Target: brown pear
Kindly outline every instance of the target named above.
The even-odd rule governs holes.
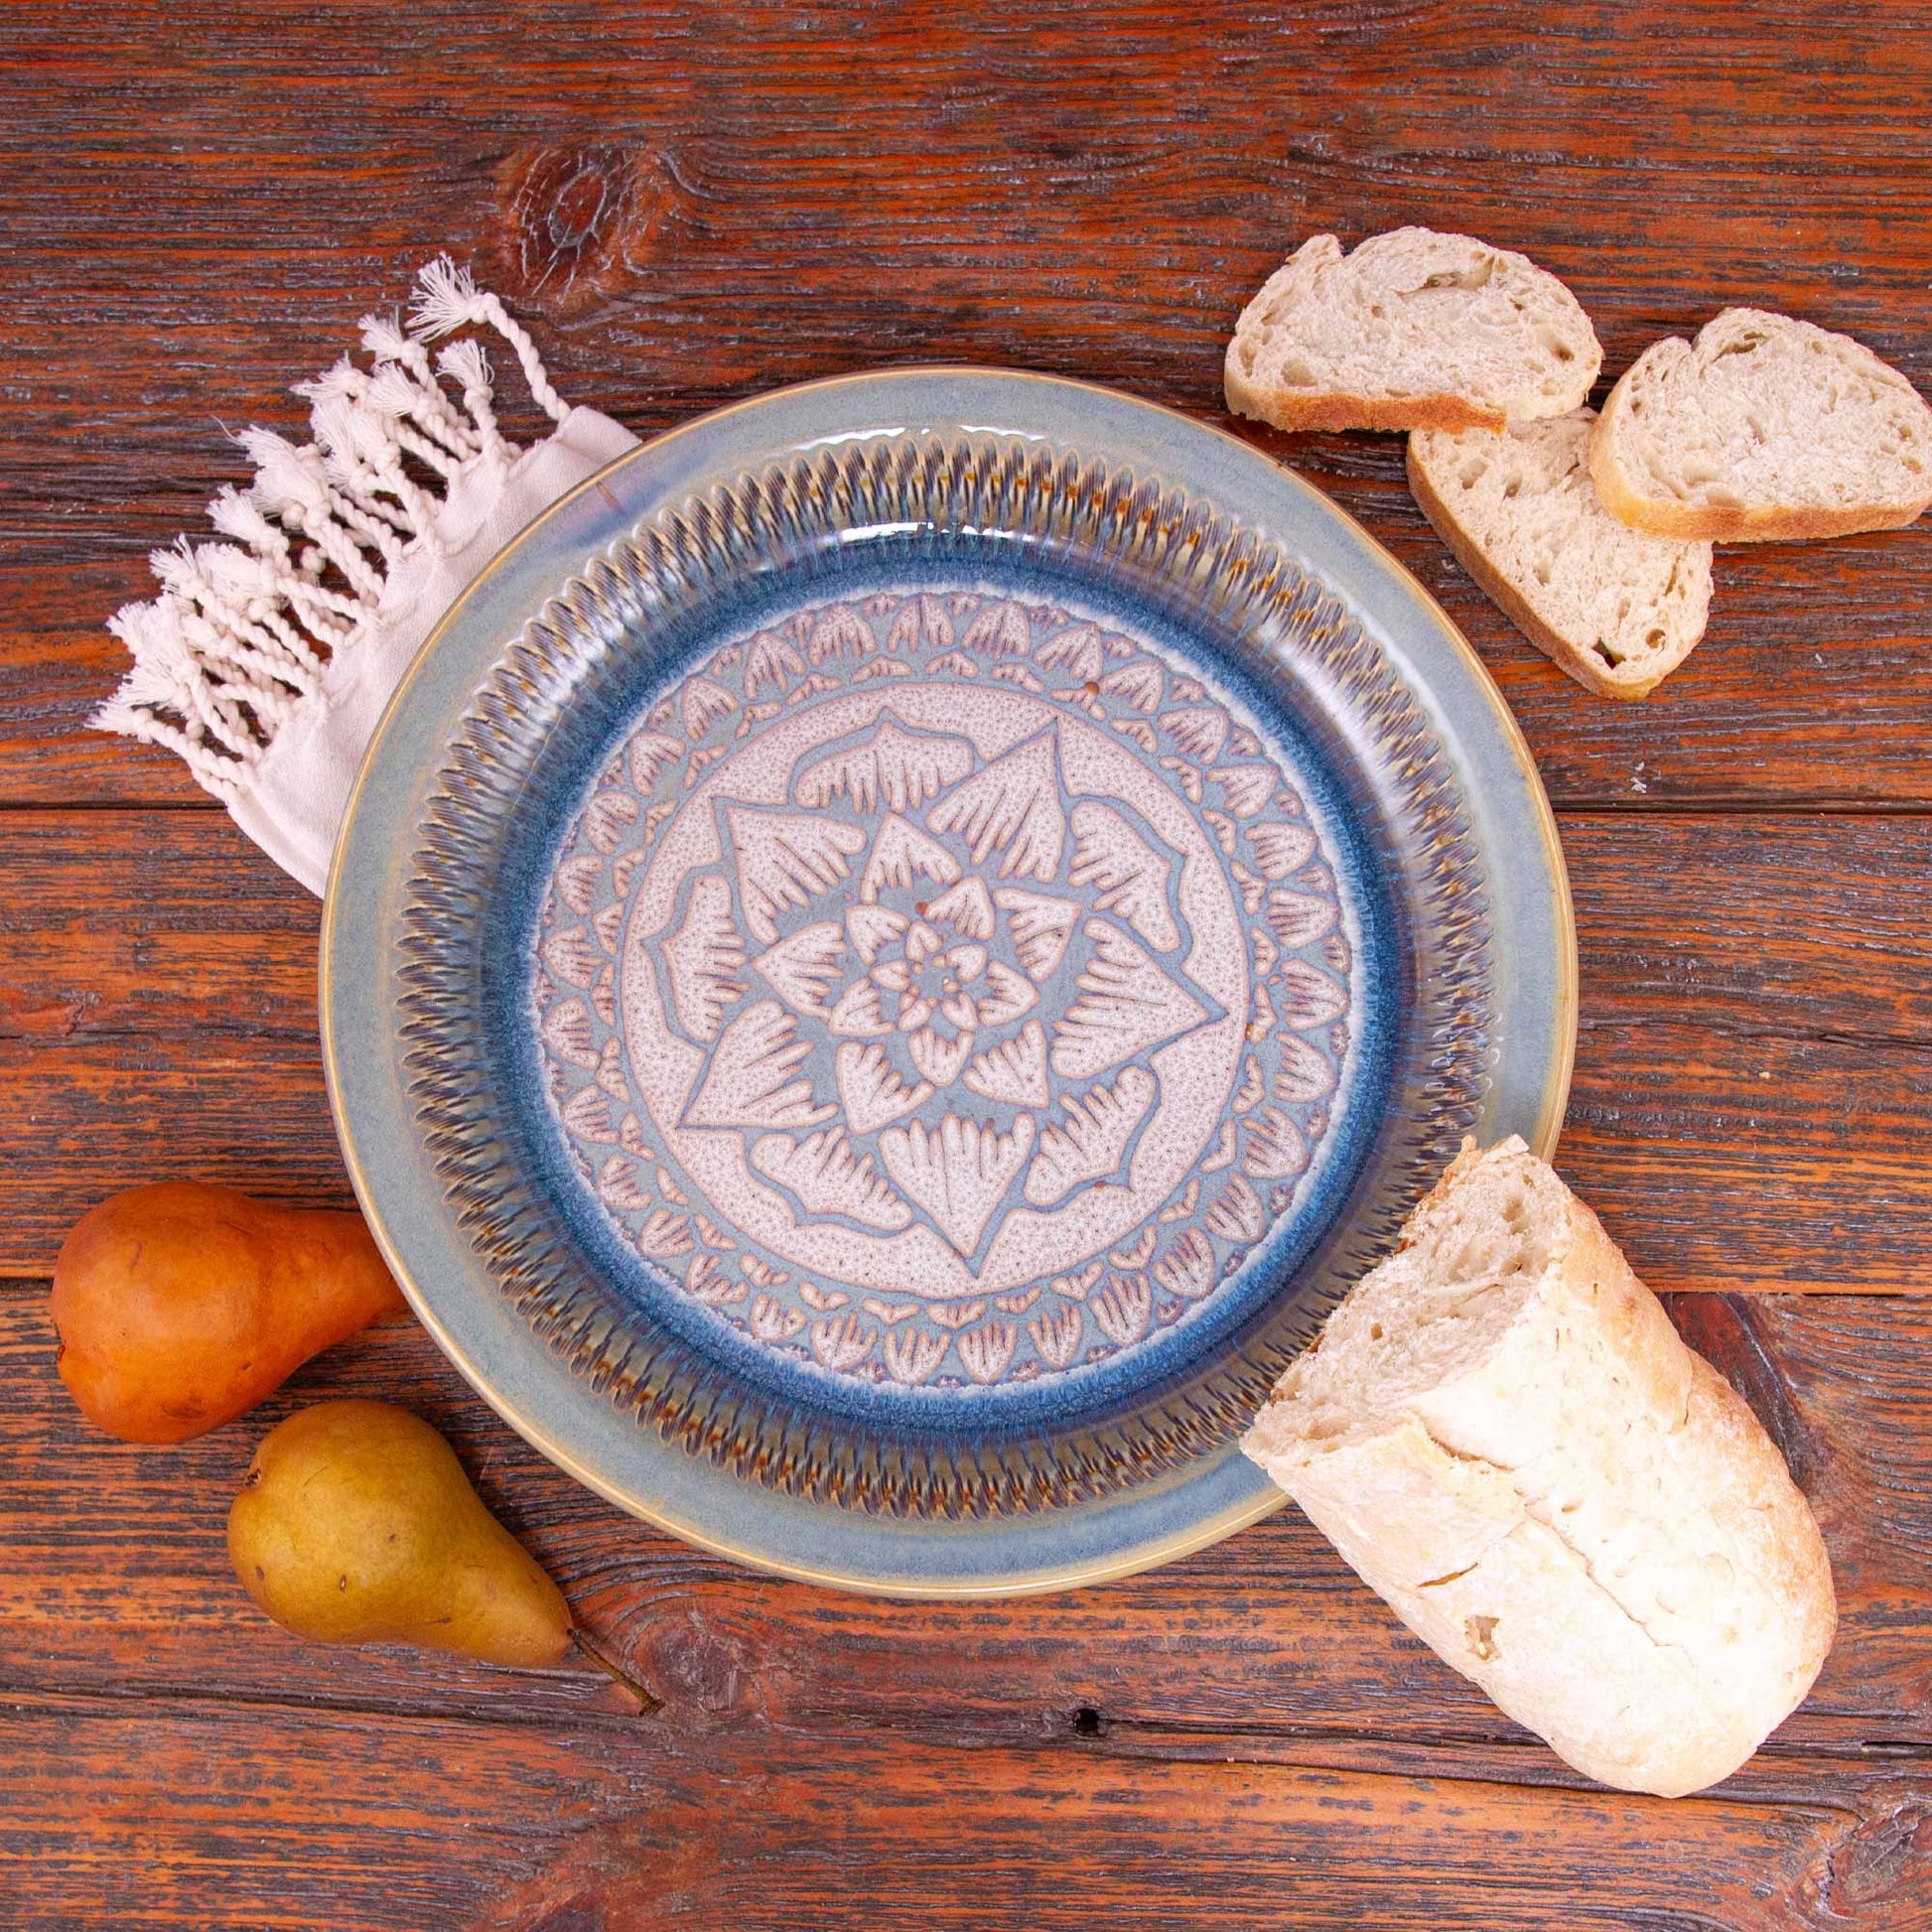
[[[133,1442],[170,1444],[220,1427],[260,1401],[309,1358],[405,1303],[357,1213],[277,1208],[225,1187],[172,1181],[118,1193],[89,1211],[69,1235],[56,1265],[52,1296],[60,1374],[84,1414],[106,1432]]]
[[[486,1510],[446,1440],[431,1426],[399,1408],[369,1401],[342,1399],[309,1407],[283,1422],[261,1442],[229,1514],[228,1546],[236,1574],[264,1612],[298,1636],[331,1644],[405,1643],[504,1665],[534,1667],[557,1663],[571,1642],[572,1620],[566,1601],[548,1576]]]

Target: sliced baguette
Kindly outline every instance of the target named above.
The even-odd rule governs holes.
[[[1463,235],[1407,227],[1368,238],[1346,257],[1333,234],[1312,236],[1269,279],[1241,314],[1225,359],[1225,391],[1230,410],[1288,429],[1501,428],[1507,420],[1561,414],[1584,403],[1600,366],[1601,351],[1587,318],[1567,287],[1524,257]]]
[[[1589,467],[1606,509],[1633,528],[1667,536],[1730,542],[1819,538],[1908,525],[1932,502],[1932,411],[1907,379],[1854,340],[1806,322],[1751,309],[1728,309],[1706,324],[1693,344],[1676,337],[1650,345],[1613,386],[1592,439]]]
[[[1407,1223],[1399,1250],[1364,1279],[1283,1379],[1241,1446],[1295,1499],[1355,1570],[1436,1652],[1586,1775],[1621,1788],[1680,1796],[1728,1776],[1806,1695],[1830,1646],[1837,1620],[1827,1555],[1815,1521],[1768,1436],[1726,1382],[1686,1346],[1597,1221],[1552,1171],[1513,1139],[1480,1155],[1468,1145]]]
[[[1712,592],[1711,545],[1646,535],[1620,523],[1602,508],[1588,474],[1587,455],[1595,413],[1587,408],[1498,430],[1417,431],[1408,439],[1407,464],[1412,490],[1435,528],[1467,571],[1526,635],[1577,681],[1601,697],[1643,698],[1688,655],[1703,635]]]

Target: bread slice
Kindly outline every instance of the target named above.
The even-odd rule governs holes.
[[[1718,1373],[1688,1348],[1587,1208],[1514,1138],[1482,1154],[1468,1145],[1408,1221],[1399,1251],[1364,1278],[1282,1381],[1241,1444],[1416,1633],[1583,1773],[1616,1787],[1680,1796],[1728,1776],[1806,1695],[1832,1642],[1837,1618],[1826,1550],[1811,1512],[1755,1417]]]
[[[1332,234],[1312,236],[1269,279],[1241,314],[1225,359],[1225,393],[1230,410],[1288,429],[1419,429],[1501,428],[1507,420],[1561,414],[1584,403],[1600,366],[1601,351],[1587,317],[1566,286],[1523,256],[1462,235],[1406,227],[1366,239],[1347,257]]]
[[[1651,536],[1626,527],[1602,509],[1588,473],[1587,455],[1595,413],[1586,408],[1497,430],[1418,431],[1408,439],[1407,461],[1411,489],[1437,531],[1468,572],[1524,633],[1577,681],[1602,697],[1641,699],[1686,657],[1703,635],[1712,592],[1711,544]]]
[[[1726,309],[1704,326],[1693,345],[1675,337],[1650,345],[1613,386],[1589,447],[1591,473],[1606,509],[1632,527],[1664,536],[1731,542],[1819,538],[1908,525],[1932,502],[1932,411],[1907,379],[1854,340],[1806,322],[1751,309]]]

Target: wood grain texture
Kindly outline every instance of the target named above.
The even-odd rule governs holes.
[[[1561,815],[1579,917],[1583,1015],[1576,1080],[1560,1163],[1656,1288],[1932,1290],[1932,1173],[1921,1153],[1932,1136],[1932,940],[1921,910],[1932,891],[1932,817],[1593,812]],[[0,812],[0,1081],[26,1104],[0,1110],[0,1161],[11,1177],[0,1272],[43,1274],[77,1213],[113,1188],[165,1175],[226,1181],[309,1204],[348,1204],[315,1038],[316,903],[213,812]]]
[[[466,1923],[530,1932],[656,1932],[659,1926],[776,1932],[814,1925],[882,1932],[1023,1924],[1057,1932],[1290,1924],[1431,1932],[1459,1921],[1502,1932],[1630,1925],[1652,1932],[1786,1932],[1827,1923],[1846,1932],[1925,1932],[1923,1832],[1932,1788],[1912,1776],[1820,1764],[1830,1804],[1636,1801],[1294,1766],[1159,1760],[1078,1739],[1025,1749],[939,1750],[874,1736],[776,1750],[761,1762],[721,1767],[713,1750],[659,1753],[646,1769],[612,1742],[402,1721],[380,1728],[295,1708],[209,1712],[50,1701],[0,1721],[9,1748],[89,1772],[101,1810],[79,1819],[31,1790],[0,1832],[0,1851],[29,1846],[38,1880],[61,1885],[77,1924],[207,1925],[207,1902],[219,1888],[225,1923],[303,1932],[316,1925],[438,1928]],[[293,1870],[315,1871],[330,1917],[317,1921],[289,1883]],[[284,1767],[270,1808],[246,1771],[268,1749]],[[502,1809],[519,1814],[515,1830],[451,1829]],[[461,1794],[452,1813],[424,1807],[424,1788]],[[548,1852],[557,1866],[517,1885]],[[341,1822],[325,1839],[316,1814]]]
[[[861,1925],[871,1932],[979,1931],[992,1923],[1080,1932],[1100,1923],[1157,1932],[1249,1923],[1429,1932],[1466,1922],[1501,1932],[1547,1932],[1547,1927],[1629,1926],[1668,1932],[1788,1932],[1814,1925],[1923,1932],[1927,1785],[1844,1767],[1829,1807],[1691,1800],[1672,1809],[1587,1796],[1251,1763],[1157,1761],[1102,1745],[1084,1752],[882,1750],[871,1744],[824,1761],[779,1763],[715,1795],[700,1784],[589,1838],[579,1854],[484,1915],[480,1926],[550,1932],[649,1932],[673,1926],[779,1932],[803,1924]],[[1107,1846],[1103,1862],[1082,1859],[1087,1844]]]
[[[1585,0],[1574,6],[1434,0],[932,4],[541,0],[475,6],[16,0],[0,54],[0,1920],[25,1932],[259,1926],[650,1932],[650,1928],[1236,1926],[1922,1932],[1932,1925],[1932,1302],[1874,1293],[1931,1286],[1932,541],[1924,527],[1836,544],[1722,551],[1708,638],[1647,704],[1592,702],[1511,630],[1431,534],[1404,487],[1397,438],[1281,435],[1225,417],[1218,365],[1235,312],[1296,241],[1422,221],[1526,249],[1578,290],[1607,349],[1602,387],[1649,342],[1746,302],[1850,330],[1932,390],[1926,236],[1932,232],[1932,9],[1921,0]],[[1437,594],[1496,674],[1562,811],[1582,935],[1584,1026],[1562,1165],[1655,1286],[1875,1291],[1676,1299],[1678,1325],[1745,1391],[1816,1503],[1837,1565],[1845,1633],[1811,1702],[1719,1793],[1672,1806],[1587,1789],[1388,1618],[1293,1509],[1156,1576],[1028,1604],[907,1608],[750,1578],[618,1516],[503,1430],[407,1321],[353,1338],[237,1427],[169,1452],[88,1434],[53,1376],[41,1273],[78,1210],[127,1182],[193,1173],[305,1203],[345,1201],[314,1035],[315,904],[248,846],[169,757],[78,729],[124,663],[102,621],[242,465],[231,430],[303,425],[287,385],[329,364],[441,248],[475,264],[532,326],[561,389],[647,434],[775,384],[897,361],[967,359],[1105,380],[1230,428],[1329,490]],[[448,1430],[487,1499],[561,1579],[584,1622],[658,1703],[649,1715],[596,1670],[505,1673],[398,1651],[319,1652],[261,1622],[227,1576],[220,1524],[253,1442],[299,1402],[341,1393],[405,1400]],[[507,383],[513,433],[538,426]]]
[[[669,1926],[745,1932],[991,1926],[1199,1928],[1261,1923],[1335,1928],[1362,1922],[1420,1932],[1465,1923],[1503,1932],[1603,1924],[1679,1932],[1924,1931],[1925,1827],[1932,1785],[1898,1769],[1819,1761],[1832,1801],[1648,1801],[1251,1762],[1186,1761],[1075,1739],[1028,1748],[937,1749],[874,1734],[823,1746],[766,1733],[762,1751],[722,1760],[718,1741],[642,1754],[614,1736],[389,1718],[379,1725],[292,1704],[230,1709],[50,1698],[0,1716],[0,1733],[17,1760],[67,1764],[86,1780],[96,1808],[75,1817],[51,1779],[26,1785],[0,1828],[0,1860],[33,1860],[27,1883],[67,1901],[71,1926],[310,1928],[479,1926],[530,1932],[651,1932]],[[271,1755],[279,1773],[265,1793],[251,1768]]]
[[[1660,1291],[1708,1286],[1932,1291],[1932,1173],[1923,1158],[1932,1106],[1932,938],[1918,909],[1932,886],[1932,820],[1918,816],[1814,818],[1591,813],[1561,816],[1577,906],[1582,977],[1577,1074],[1558,1165],[1603,1217],[1641,1275]]]
[[[52,1338],[38,1291],[0,1296],[0,1504],[10,1559],[0,1575],[0,1696],[34,1776],[9,1779],[9,1830],[37,1832],[44,1893],[144,1924],[303,1924],[268,1892],[284,1863],[298,1864],[345,1926],[397,1924],[340,1851],[351,1837],[384,1862],[419,1924],[457,1925],[510,1880],[556,1864],[501,1922],[535,1926],[590,1872],[610,1930],[651,1925],[649,1894],[684,1895],[668,1924],[795,1925],[836,1897],[840,1924],[896,1925],[912,1874],[940,1924],[1005,1924],[972,1873],[1004,1870],[1031,1835],[1038,1858],[1094,1858],[1037,1924],[1089,1924],[1102,1908],[1199,1926],[1251,1922],[1270,1872],[1311,1886],[1289,1923],[1325,1925],[1372,1906],[1380,1924],[1557,1924],[1601,1848],[1604,1921],[1632,1924],[1639,1878],[1660,1924],[1903,1926],[1932,1885],[1916,1833],[1932,1708],[1921,1607],[1932,1591],[1932,1306],[1860,1300],[1682,1298],[1675,1316],[1764,1416],[1812,1496],[1832,1551],[1842,1615],[1840,1641],[1812,1698],[1748,1767],[1708,1798],[1672,1807],[1587,1787],[1398,1626],[1292,1507],[1218,1548],[1117,1586],[1011,1604],[898,1606],[751,1577],[630,1522],[554,1471],[477,1404],[412,1323],[390,1324],[342,1345],[242,1423],[172,1451],[118,1446],[84,1426],[48,1370]],[[485,1496],[556,1575],[595,1639],[658,1700],[649,1717],[588,1667],[519,1675],[392,1649],[322,1652],[265,1624],[229,1578],[221,1535],[227,1502],[259,1436],[302,1401],[351,1393],[402,1398],[449,1433]],[[212,1761],[277,1766],[273,1817],[252,1845],[214,1819],[242,1772]],[[955,1799],[920,1831],[894,1793],[929,1792],[944,1773]],[[51,1817],[58,1793],[80,1789],[95,1802],[86,1819]],[[1201,1833],[1212,1884],[1176,1849]],[[1503,1854],[1514,1834],[1540,1847],[1529,1869]],[[1628,1871],[1609,1848],[1640,1841],[1648,1863]],[[1844,1919],[1805,1915],[1828,1882]],[[760,1904],[745,1888],[765,1868],[776,1890]],[[1215,1788],[1249,1792],[1244,1806],[1209,1805]],[[1244,1765],[1232,1787],[1213,1786],[1211,1766]],[[201,1889],[221,1869],[223,1918]]]
[[[0,510],[11,552],[0,660],[13,699],[0,729],[0,791],[41,802],[181,802],[195,793],[173,760],[76,731],[122,661],[101,621],[147,587],[142,554],[201,524],[206,498],[244,473],[227,431],[248,421],[301,427],[288,387],[349,347],[360,313],[400,302],[419,263],[445,246],[476,262],[536,327],[560,385],[645,434],[771,385],[882,363],[940,358],[1030,366],[1111,382],[1221,422],[1219,359],[1234,314],[1297,239],[1325,227],[1348,238],[1418,218],[1525,248],[1577,288],[1607,349],[1602,387],[1659,333],[1691,331],[1726,302],[1789,309],[1859,336],[1932,386],[1921,240],[1932,220],[1923,4],[1502,7],[1416,0],[1185,9],[1144,1],[1109,9],[1104,32],[1071,0],[1021,9],[854,4],[822,19],[774,7],[526,5],[484,16],[443,0],[388,21],[362,62],[341,54],[370,36],[360,10],[126,6],[108,51],[84,14],[19,5],[0,78],[19,107],[0,126],[15,298],[0,379],[18,405],[0,428]],[[1327,487],[1442,596],[1498,672],[1561,802],[1932,801],[1925,530],[1724,556],[1708,642],[1646,706],[1590,702],[1522,641],[1449,560],[1406,494],[1397,438],[1295,437],[1236,426]]]
[[[38,1284],[0,1295],[0,1489],[10,1534],[0,1601],[5,1688],[148,1696],[288,1696],[350,1707],[508,1722],[636,1723],[623,1693],[589,1666],[517,1674],[397,1650],[319,1652],[267,1624],[232,1584],[221,1534],[227,1507],[260,1437],[303,1403],[340,1395],[404,1401],[448,1434],[488,1502],[553,1572],[596,1638],[658,1700],[654,1735],[766,1724],[817,1733],[883,1725],[935,1742],[1022,1741],[1068,1732],[1084,1708],[1109,1729],[1266,1739],[1301,1762],[1581,1783],[1396,1623],[1292,1507],[1210,1551],[1122,1584],[1009,1604],[905,1606],[753,1577],[631,1521],[555,1470],[477,1402],[413,1322],[388,1323],[330,1351],[250,1416],[196,1443],[159,1449],[118,1444],[85,1425],[51,1372],[52,1332]],[[1912,1602],[1932,1590],[1932,1398],[1920,1366],[1932,1324],[1928,1305],[1694,1297],[1675,1303],[1679,1325],[1754,1404],[1810,1495],[1829,1542],[1840,1600],[1841,1640],[1811,1700],[1773,1740],[1772,1755],[1849,1755],[1926,1745],[1932,1693]]]

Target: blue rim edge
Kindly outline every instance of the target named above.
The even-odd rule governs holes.
[[[1399,913],[1367,848],[1367,835],[1326,753],[1254,672],[1170,615],[1133,611],[1119,590],[1076,584],[1089,608],[1108,609],[1183,658],[1201,659],[1282,742],[1296,747],[1293,770],[1318,800],[1338,864],[1350,869],[1352,904],[1365,929],[1357,960],[1367,988],[1355,1051],[1357,1066],[1338,1129],[1321,1147],[1296,1201],[1216,1293],[1210,1306],[1163,1350],[1169,1372],[1185,1375],[1197,1358],[1258,1318],[1282,1275],[1301,1267],[1328,1234],[1333,1207],[1345,1200],[1369,1155],[1391,1088],[1396,1048],[1395,990],[1378,957],[1398,943]],[[783,1400],[788,1392],[763,1349],[691,1313],[682,1296],[627,1247],[600,1209],[591,1182],[572,1166],[545,1096],[535,1030],[499,1022],[491,1031],[505,1110],[531,1171],[541,1173],[588,1257],[653,1319],[730,1367],[734,1378]],[[541,902],[559,850],[601,767],[653,700],[632,697],[584,731],[570,767],[570,781],[508,839],[503,874],[511,883],[500,922],[483,936],[483,984],[506,1020],[526,1002]],[[975,1391],[976,1424],[988,1433],[1066,1421],[1104,1413],[1160,1378],[1146,1350],[1109,1369],[1047,1385]],[[869,1402],[861,1384],[832,1382],[832,1406],[856,1417],[869,1407],[887,1428],[945,1432],[957,1427],[960,1411],[950,1399],[915,1390]],[[789,603],[802,586],[834,595],[844,573],[862,574],[871,554],[866,544],[843,546],[833,567],[761,578],[751,604]],[[1000,565],[951,562],[948,570],[961,581],[1001,576],[1043,603],[1067,594],[1066,572],[1010,559]],[[653,670],[667,684],[755,621],[748,611],[727,607],[676,659]]]

